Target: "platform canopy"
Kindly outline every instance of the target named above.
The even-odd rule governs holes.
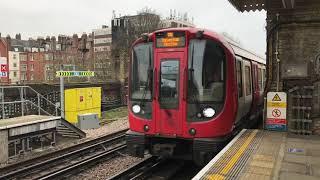
[[[249,11],[248,12],[252,10],[253,11],[259,10],[259,11],[264,9],[265,11],[266,9],[266,0],[228,0],[237,10],[242,12],[247,11]]]
[[[296,1],[303,3],[304,3],[304,0],[228,0],[237,10],[241,12],[248,11],[248,12],[252,10],[252,11],[261,10],[267,10],[266,3],[278,4],[279,6],[280,7],[286,9],[291,9],[295,7]]]

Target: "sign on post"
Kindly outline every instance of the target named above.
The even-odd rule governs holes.
[[[271,130],[275,130],[286,131],[287,129],[286,109],[287,107],[287,94],[284,92],[269,92],[267,95],[267,118],[265,124],[267,129]]]
[[[90,77],[94,76],[94,72],[92,71],[56,71],[56,77]]]
[[[8,77],[8,73],[7,60],[5,57],[0,57],[0,77]]]

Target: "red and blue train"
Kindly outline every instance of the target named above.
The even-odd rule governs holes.
[[[265,60],[257,55],[243,48],[239,45],[214,32],[195,28],[169,28],[142,35],[132,46],[132,57],[130,61],[129,84],[129,97],[128,102],[130,130],[126,133],[127,146],[131,155],[143,158],[146,149],[153,155],[194,160],[199,165],[207,163],[215,154],[221,150],[230,139],[240,130],[249,126],[262,116],[265,79]]]

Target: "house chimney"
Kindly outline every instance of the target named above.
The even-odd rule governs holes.
[[[56,38],[57,37],[53,36],[51,38],[51,46],[53,51],[57,50],[56,49]]]
[[[74,48],[78,48],[78,44],[79,40],[78,39],[78,35],[77,34],[73,34],[72,41],[72,47]]]
[[[15,37],[17,40],[21,40],[21,34],[19,33],[18,34],[17,33]]]
[[[6,40],[8,47],[8,49],[11,49],[11,39],[10,35],[7,35]]]

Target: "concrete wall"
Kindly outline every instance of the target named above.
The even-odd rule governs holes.
[[[7,130],[3,130],[1,131],[0,132],[0,163],[6,163],[8,159],[8,132]]]

